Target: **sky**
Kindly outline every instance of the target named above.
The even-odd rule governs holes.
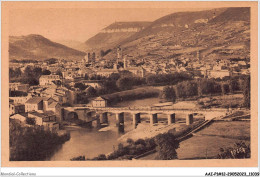
[[[105,9],[93,8],[80,8],[76,9],[70,8],[53,8],[45,9],[12,9],[9,14],[9,35],[16,36],[26,35],[31,34],[38,34],[42,35],[47,38],[54,41],[71,40],[75,41],[84,42],[88,39],[96,34],[101,30],[107,26],[115,22],[126,21],[153,21],[159,18],[172,13],[180,11],[184,11],[191,10],[187,9],[183,10],[184,9],[148,8],[142,8],[136,9],[132,8],[109,8]],[[200,9],[192,9],[191,11],[198,10]]]

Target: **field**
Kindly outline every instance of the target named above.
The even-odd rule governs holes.
[[[195,134],[195,136],[187,140],[180,143],[180,147],[177,151],[179,159],[184,159],[205,158],[214,158],[219,152],[220,148],[232,147],[236,142],[244,141],[249,144],[250,140],[250,122],[238,121],[232,122],[217,122]]]
[[[243,95],[240,93],[236,93],[238,94],[221,95],[217,96],[208,96],[204,98],[199,99],[198,102],[199,104],[204,105],[202,106],[209,108],[209,107],[213,107],[230,108],[228,107],[234,108],[241,107],[241,106],[243,102]]]
[[[220,147],[221,148],[231,147],[237,142],[243,141],[247,144],[251,143],[250,142],[250,121],[235,121],[231,122],[215,122],[208,127],[198,132],[191,138],[181,142],[178,150],[177,148],[178,159],[196,159],[215,158],[219,152]],[[155,158],[157,154],[155,153],[140,159],[143,160],[151,160]]]

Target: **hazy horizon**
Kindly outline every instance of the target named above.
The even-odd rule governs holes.
[[[10,20],[9,29],[10,29],[9,34],[11,36],[19,36],[33,34],[38,34],[43,36],[55,42],[60,41],[73,41],[84,42],[96,34],[101,30],[107,26],[115,22],[119,22],[144,21],[153,21],[164,16],[175,12],[188,11],[200,11],[206,9],[193,9],[161,8],[119,8],[95,9],[91,8],[87,9],[56,9],[16,9],[10,11],[9,20]]]

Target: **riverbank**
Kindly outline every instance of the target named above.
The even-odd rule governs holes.
[[[127,141],[127,139],[131,139],[135,141],[139,139],[153,138],[154,137],[161,133],[166,133],[170,130],[175,131],[177,130],[177,132],[180,128],[185,126],[185,124],[184,123],[180,124],[174,124],[168,125],[165,123],[159,123],[155,124],[152,126],[148,123],[142,123],[137,125],[137,128],[123,135],[119,138],[118,137],[118,142],[121,143],[125,144]]]

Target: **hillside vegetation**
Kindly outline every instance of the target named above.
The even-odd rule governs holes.
[[[129,55],[136,59],[169,59],[181,56],[188,57],[194,57],[199,50],[202,59],[208,60],[212,60],[220,58],[224,59],[235,58],[249,58],[250,54],[250,8],[246,8],[224,8],[193,12],[180,12],[171,14],[161,18],[153,22],[144,29],[124,40],[120,44],[124,51],[124,53]],[[107,59],[113,59],[116,55],[116,51],[115,50],[105,57]]]

